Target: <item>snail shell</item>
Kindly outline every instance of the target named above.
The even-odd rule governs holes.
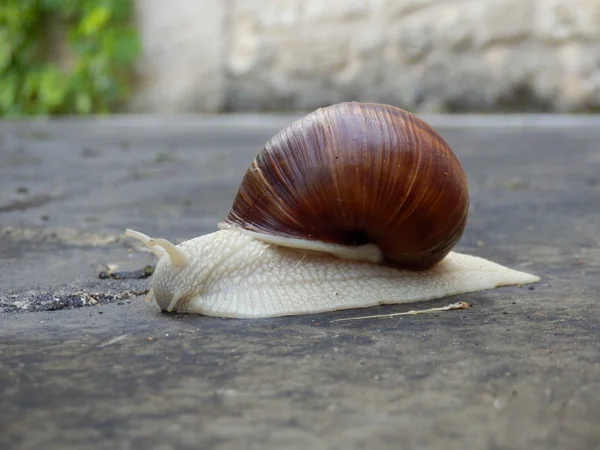
[[[469,201],[465,174],[459,162],[445,141],[426,123],[403,110],[387,105],[356,103],[344,103],[317,110],[287,127],[271,139],[246,172],[230,212],[218,231],[174,245],[165,239],[156,239],[129,229],[125,234],[142,242],[159,258],[152,280],[148,298],[154,298],[162,310],[226,317],[251,318],[304,314],[426,300],[513,284],[522,284],[540,281],[537,276],[513,270],[483,259],[450,251],[464,231]]]
[[[469,203],[466,175],[459,161],[449,146],[437,132],[421,119],[397,107],[366,103],[342,103],[317,110],[282,130],[270,140],[252,163],[244,176],[230,212],[221,228],[240,228],[267,242],[308,250],[323,251],[352,259],[365,259],[414,270],[429,268],[443,259],[460,239],[465,227]],[[364,252],[351,252],[352,247],[364,248]]]

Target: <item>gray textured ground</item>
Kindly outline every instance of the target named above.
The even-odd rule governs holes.
[[[506,121],[477,118],[436,118],[440,130],[453,146],[468,171],[473,205],[468,227],[458,249],[540,275],[543,281],[531,287],[512,287],[458,297],[474,304],[471,309],[429,315],[337,322],[335,318],[365,315],[365,310],[301,317],[244,321],[162,314],[152,305],[140,301],[149,280],[100,279],[98,274],[114,263],[127,272],[155,262],[132,241],[119,237],[126,226],[177,241],[215,230],[216,222],[225,217],[244,169],[267,138],[290,120],[286,117],[190,118],[164,120],[151,118],[0,124],[0,449],[143,448],[147,449],[334,448],[483,448],[600,449],[600,119],[519,118]],[[372,308],[370,314],[446,305],[449,299],[419,305]]]

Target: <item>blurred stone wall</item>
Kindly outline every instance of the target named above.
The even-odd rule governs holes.
[[[169,0],[138,0],[138,21],[142,33],[144,53],[139,69],[141,79],[133,106],[137,110],[163,112],[271,111],[310,110],[325,104],[348,100],[387,102],[415,111],[441,112],[454,111],[600,111],[600,0]]]

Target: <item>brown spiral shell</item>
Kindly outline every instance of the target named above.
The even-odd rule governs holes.
[[[376,244],[384,255],[386,264],[413,270],[429,268],[444,258],[461,237],[465,227],[469,201],[466,176],[460,163],[445,140],[424,121],[399,108],[380,104],[351,102],[338,104],[316,110],[282,130],[267,143],[246,172],[226,221],[227,225],[265,234],[346,245]]]

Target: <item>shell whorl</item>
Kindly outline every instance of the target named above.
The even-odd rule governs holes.
[[[460,163],[444,139],[424,121],[399,108],[388,105],[352,102],[338,104],[317,110],[283,129],[269,141],[251,164],[243,179],[225,224],[257,233],[350,246],[373,243],[382,251],[386,264],[416,270],[426,269],[443,259],[460,239],[465,227],[469,203],[466,176]]]

